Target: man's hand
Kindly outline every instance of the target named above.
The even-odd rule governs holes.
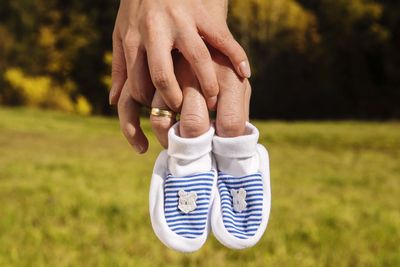
[[[216,135],[223,137],[235,137],[245,134],[245,125],[248,120],[251,89],[248,80],[238,77],[232,67],[231,63],[228,58],[220,53],[216,50],[210,49],[217,75],[220,91],[218,98],[216,124]],[[179,130],[181,137],[190,138],[199,136],[204,133],[210,128],[207,108],[204,97],[200,94],[200,87],[193,72],[187,62],[178,55],[174,61],[175,68],[179,83],[183,89],[184,97]],[[175,122],[174,118],[151,116],[150,118],[153,131],[161,144],[166,149],[168,145],[168,130]],[[152,106],[156,108],[165,109],[166,106],[157,90],[153,99]]]

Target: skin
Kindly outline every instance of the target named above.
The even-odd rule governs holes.
[[[227,137],[233,137],[245,134],[245,124],[248,119],[249,111],[249,105],[251,90],[248,80],[239,78],[233,70],[229,59],[214,49],[210,49],[221,90],[218,99],[216,122],[216,132],[218,136]],[[180,116],[180,137],[193,138],[205,133],[210,128],[210,121],[206,102],[200,91],[200,86],[195,76],[188,63],[182,56],[178,55],[174,60],[177,77],[183,91],[183,101],[182,110]],[[153,131],[161,144],[166,148],[168,147],[168,139],[167,134],[169,129],[176,121],[172,118],[160,117],[151,115],[150,118]],[[153,99],[152,106],[163,109],[168,108],[157,90]]]
[[[196,94],[191,90],[181,88],[182,81],[178,81],[174,74],[174,63],[171,56],[171,50],[177,47],[191,68],[191,72],[200,86],[196,86],[201,89],[207,105],[210,109],[215,109],[217,102],[217,94],[223,95],[220,85],[224,83],[217,71],[209,50],[204,41],[229,57],[231,71],[238,73],[243,77],[250,77],[250,70],[246,54],[230,33],[226,24],[227,0],[209,0],[199,1],[175,0],[171,1],[161,0],[148,0],[136,1],[122,0],[116,21],[113,37],[112,89],[110,93],[110,104],[118,103],[118,110],[122,131],[129,142],[139,153],[144,153],[148,147],[148,142],[141,129],[138,113],[141,105],[150,106],[155,89],[158,89],[155,99],[167,109],[178,111],[184,108],[183,97],[190,103],[192,98],[197,100],[198,89]],[[230,121],[236,120],[227,112],[218,112],[232,118]],[[226,122],[224,127],[233,126],[232,122]]]

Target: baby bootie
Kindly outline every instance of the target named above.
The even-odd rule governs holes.
[[[214,135],[213,142],[213,153],[218,167],[217,192],[213,204],[211,216],[211,225],[213,233],[218,240],[227,247],[234,249],[242,249],[250,247],[254,245],[260,240],[263,235],[267,225],[270,212],[271,202],[270,177],[268,152],[262,145],[258,144],[259,132],[252,124],[246,123],[246,135],[232,138],[225,138]]]
[[[152,177],[150,188],[149,203],[152,226],[158,238],[167,246],[175,250],[182,252],[193,252],[201,248],[208,236],[210,229],[210,223],[209,216],[213,199],[216,193],[216,186],[217,172],[212,156],[212,141],[214,134],[214,128],[210,127],[209,131],[198,137],[194,138],[183,138],[179,136],[179,122],[169,129],[168,136],[169,143],[168,150],[162,151],[156,161]]]

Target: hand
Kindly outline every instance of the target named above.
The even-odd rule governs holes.
[[[245,125],[246,121],[249,121],[249,112],[251,92],[251,86],[248,79],[240,78],[235,72],[232,65],[226,57],[217,51],[211,49],[215,67],[216,69],[220,91],[218,98],[216,120],[216,135],[223,137],[234,137],[246,134],[245,133]]]
[[[229,59],[214,49],[210,50],[214,63],[220,88],[220,93],[218,97],[218,103],[216,123],[216,135],[224,137],[233,137],[243,135],[245,130],[245,123],[248,119],[251,89],[248,80],[239,78],[233,70]],[[183,91],[184,97],[180,120],[180,136],[188,138],[196,137],[206,132],[209,128],[209,121],[208,112],[204,97],[200,93],[199,85],[193,72],[191,72],[189,64],[181,57],[178,56],[174,61],[179,84],[181,85]],[[153,130],[157,138],[163,147],[167,148],[168,144],[168,138],[167,134],[169,129],[176,121],[172,118],[152,116],[150,118]],[[156,107],[162,109],[168,109],[166,104],[163,101],[160,94],[156,91],[151,107]]]
[[[139,1],[121,0],[113,35],[113,83],[110,98],[110,103],[114,103],[127,78],[128,85],[135,100],[140,103],[147,103],[149,94],[153,90],[149,78],[149,73],[152,82],[160,93],[167,104],[173,111],[179,111],[182,98],[182,94],[174,74],[171,56],[171,50],[177,47],[191,65],[200,83],[204,95],[207,99],[214,97],[218,94],[218,86],[210,55],[204,41],[228,56],[241,77],[250,77],[250,69],[246,54],[239,44],[233,38],[227,26],[225,21],[211,15],[202,1],[172,0],[145,0]],[[146,70],[147,63],[150,73]],[[212,4],[208,3],[207,8]]]
[[[110,104],[115,104],[118,100],[118,110],[122,131],[131,144],[139,153],[143,153],[147,150],[148,142],[141,129],[138,111],[141,105],[150,106],[154,92],[153,81],[160,93],[170,109],[179,110],[182,102],[182,95],[173,72],[172,60],[170,54],[171,48],[179,48],[192,64],[206,96],[212,96],[208,100],[208,107],[214,106],[216,101],[212,95],[216,95],[215,84],[215,74],[210,69],[208,50],[204,50],[204,43],[199,34],[203,36],[206,41],[230,57],[238,72],[243,76],[250,76],[249,64],[245,53],[238,43],[233,39],[226,25],[227,0],[188,1],[184,0],[166,1],[159,1],[149,0],[137,1],[121,0],[120,6],[113,35],[112,87],[110,94]]]
[[[206,132],[210,126],[209,116],[206,102],[200,91],[200,87],[195,75],[191,69],[189,64],[182,55],[176,53],[174,56],[174,66],[178,81],[182,89],[184,99],[180,115],[180,136],[187,138],[196,137]],[[172,125],[176,122],[175,118],[170,118],[159,116],[155,116],[151,115],[150,118],[152,129],[162,146],[166,148],[168,144],[168,131]],[[152,103],[152,108],[169,109],[163,100],[159,91],[156,91]]]

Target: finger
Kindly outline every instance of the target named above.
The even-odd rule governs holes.
[[[154,41],[149,43],[147,47],[147,56],[150,73],[153,84],[160,93],[168,107],[177,113],[180,110],[182,102],[182,93],[179,86],[174,73],[172,57],[171,56],[171,46],[166,46],[165,42],[160,37],[160,40]]]
[[[180,133],[181,137],[188,138],[192,138],[197,137],[207,132],[210,128],[210,124],[209,115],[205,99],[199,89],[198,85],[194,87],[190,86],[183,88],[184,99],[181,112],[180,119]]]
[[[109,101],[110,105],[115,105],[118,101],[122,88],[124,85],[127,78],[127,74],[126,67],[125,57],[123,49],[122,42],[120,38],[114,37],[113,40],[113,46],[112,69],[112,86],[109,95]]]
[[[244,134],[245,130],[245,124],[248,118],[248,104],[249,92],[246,93],[246,84],[247,80],[240,79],[229,66],[220,65],[218,69],[218,76],[222,77],[220,85],[220,91],[218,99],[216,122],[216,132],[218,136],[225,137],[236,137]]]
[[[212,111],[216,111],[217,108],[218,98],[217,96],[214,97],[206,99],[206,103],[209,110]]]
[[[198,80],[201,86],[204,96],[206,99],[214,97],[218,95],[218,84],[216,75],[210,53],[207,47],[204,42],[200,37],[197,32],[194,32],[190,34],[181,34],[177,40],[176,46],[190,64],[195,73]]]
[[[172,125],[176,122],[175,118],[171,118],[158,116],[150,115],[150,120],[152,129],[156,137],[160,143],[164,148],[168,148],[168,131]],[[154,108],[164,109],[168,110],[169,109],[165,103],[159,92],[160,91],[156,91],[151,106]]]
[[[246,121],[249,121],[250,110],[251,93],[251,86],[248,80],[246,80],[245,99],[244,103],[245,107],[244,106],[245,111],[245,115]]]
[[[191,69],[188,61],[182,56],[175,57],[175,70],[183,92],[183,99],[184,99],[180,116],[180,136],[186,138],[191,138],[199,136],[207,132],[210,126],[209,116],[205,99],[200,90],[200,85]]]
[[[131,97],[128,91],[125,86],[122,90],[121,95],[118,102],[118,113],[121,129],[124,135],[130,144],[134,147],[137,152],[141,153],[145,153],[148,148],[148,141],[143,132],[140,126],[139,113],[140,109],[140,105],[134,100]]]
[[[144,49],[138,49],[134,62],[131,62],[131,58],[130,60],[128,56],[128,66],[132,66],[128,72],[128,80],[130,85],[129,89],[132,97],[138,102],[147,107],[150,107],[155,93],[155,88],[151,80],[151,79],[148,67],[147,58]]]
[[[236,70],[239,75],[244,78],[250,78],[251,74],[251,70],[247,56],[244,50],[239,43],[235,40],[230,31],[226,23],[221,24],[216,22],[216,20],[209,16],[207,12],[200,12],[201,15],[198,19],[198,29],[200,33],[209,44],[224,54],[229,57],[229,58]]]
[[[134,100],[139,103],[148,107],[150,107],[151,103],[154,93],[154,87],[152,84],[148,70],[147,64],[147,60],[145,54],[145,50],[140,47],[140,37],[136,34],[128,32],[124,39],[123,46],[125,57],[126,64],[127,68],[127,79],[128,83],[126,85]]]

